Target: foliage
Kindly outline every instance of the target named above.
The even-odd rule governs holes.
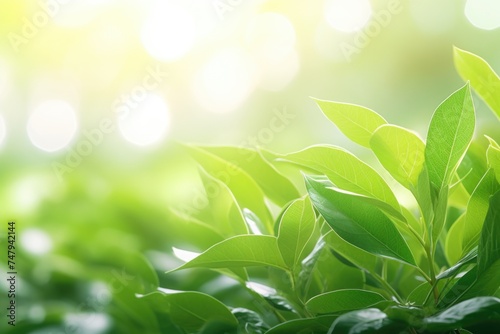
[[[227,307],[220,301],[202,292],[156,291],[144,297],[157,304],[157,310],[168,313],[181,332],[192,333],[426,333],[487,332],[490,325],[500,323],[500,300],[494,296],[500,285],[500,146],[491,137],[474,139],[475,111],[471,94],[471,86],[499,116],[498,87],[499,78],[483,59],[455,48],[455,65],[467,84],[449,96],[433,113],[425,143],[415,132],[389,123],[372,110],[352,104],[315,100],[323,113],[351,140],[371,150],[388,174],[382,174],[343,148],[327,145],[315,145],[295,153],[279,154],[260,149],[188,146],[187,149],[198,162],[211,210],[218,221],[214,227],[222,239],[200,254],[193,254],[174,271],[191,268],[213,269],[226,274],[250,292],[259,306],[253,310]],[[411,196],[413,200],[402,203],[401,196]],[[233,171],[223,178],[220,169]],[[302,172],[303,184],[295,182]]]

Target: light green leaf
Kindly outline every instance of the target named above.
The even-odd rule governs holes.
[[[242,211],[230,190],[224,183],[208,174],[201,166],[199,169],[199,173],[203,183],[208,200],[210,204],[211,210],[217,229],[223,236],[228,237],[241,234],[248,234],[248,231]]]
[[[352,104],[314,99],[327,118],[331,121],[351,140],[361,145],[370,148],[370,139],[374,131],[380,126],[387,123],[384,118],[372,110],[364,107]]]
[[[312,146],[301,151],[281,156],[283,160],[291,162],[314,172],[324,174],[339,188],[376,199],[383,203],[387,203],[392,208],[391,213],[400,216],[399,218],[404,219],[401,214],[399,204],[391,189],[380,175],[372,168],[347,151],[341,148],[333,146]]]
[[[225,305],[216,299],[206,294],[198,292],[182,292],[163,289],[158,289],[160,290],[146,295],[137,295],[147,301],[157,310],[161,312],[165,312],[169,314],[172,321],[177,325],[190,332],[199,330],[206,324],[210,322],[219,322],[234,326],[235,329],[238,325],[238,322],[236,318]]]
[[[463,234],[465,227],[465,212],[455,221],[449,230],[446,236],[445,245],[445,253],[448,263],[453,264],[458,262],[462,255],[462,246]]]
[[[322,178],[305,176],[306,186],[313,204],[336,233],[342,238],[353,245],[373,254],[382,256],[402,261],[410,264],[415,265],[415,261],[411,252],[407,244],[390,219],[381,212],[378,208],[371,205],[362,200],[356,195],[343,193],[342,191],[329,188]]]
[[[255,181],[243,170],[235,165],[228,162],[206,151],[195,146],[190,146],[186,145],[185,148],[194,159],[203,166],[206,172],[226,184],[233,194],[242,209],[247,208],[256,214],[266,225],[269,231],[267,232],[272,232],[272,218],[264,199],[264,193]]]
[[[337,253],[341,256],[349,261],[357,267],[365,270],[372,273],[376,272],[377,262],[377,257],[371,253],[367,252],[360,248],[354,246],[343,239],[334,231],[336,230],[332,230],[325,234],[324,239],[331,248]]]
[[[469,194],[473,192],[478,183],[487,171],[486,149],[478,140],[473,140],[459,166],[457,170],[457,174],[462,180],[462,184]]]
[[[489,198],[500,188],[495,178],[493,170],[489,169],[483,177],[472,194],[467,205],[467,210],[465,214],[465,218],[462,245],[462,254],[469,252],[473,248],[477,245],[486,216],[488,212],[489,204]]]
[[[178,270],[192,268],[228,268],[254,266],[271,266],[286,270],[287,267],[279,251],[276,238],[271,236],[257,235],[242,235],[230,238],[216,244],[192,260],[174,270]]]
[[[294,268],[313,250],[316,241],[319,234],[313,209],[309,198],[295,200],[284,213],[281,220],[277,240],[278,246],[285,262],[289,268]]]
[[[346,289],[321,294],[312,298],[306,302],[306,308],[310,311],[316,314],[335,313],[356,310],[369,307],[386,300],[383,296],[375,292],[365,290],[353,289]]]
[[[202,149],[211,153],[237,166],[250,175],[261,188],[269,199],[281,206],[299,197],[300,194],[291,181],[290,181],[273,167],[257,150],[240,146],[239,147],[223,146],[203,146]]]
[[[384,167],[397,181],[410,190],[416,189],[419,176],[424,164],[425,156],[425,144],[417,135],[410,131],[394,125],[382,125],[374,132],[370,142],[370,146],[380,162]]]
[[[471,86],[478,94],[489,106],[499,119],[500,117],[500,78],[485,60],[474,54],[455,47],[454,50],[454,55],[455,67],[464,81],[469,81]]]
[[[427,139],[427,144],[425,150],[425,163],[427,167],[430,181],[434,188],[437,193],[443,188],[448,186],[455,171],[470,143],[474,132],[475,122],[474,108],[471,97],[469,84],[458,90],[448,97],[435,111],[430,124]]]
[[[489,204],[489,208],[483,225],[478,247],[478,276],[479,276],[500,259],[500,191],[497,191],[490,199]]]
[[[497,144],[492,138],[488,137],[487,137],[490,142],[490,145],[489,145],[486,153],[488,166],[494,170],[497,181],[500,183],[500,145]]]

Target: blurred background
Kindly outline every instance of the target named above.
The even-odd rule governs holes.
[[[194,161],[185,154],[177,143],[258,146],[279,152],[298,150],[314,143],[328,143],[346,147],[364,159],[373,159],[366,150],[353,145],[326,119],[310,97],[360,104],[375,110],[391,122],[416,130],[424,137],[433,110],[463,83],[454,69],[452,54],[453,45],[480,55],[500,72],[500,2],[493,0],[370,0],[287,1],[283,0],[183,0],[0,0],[0,205],[2,253],[0,268],[5,273],[7,221],[16,221],[17,302],[17,327],[7,327],[4,315],[0,327],[16,333],[134,333],[140,331],[175,333],[167,323],[153,325],[152,312],[137,302],[133,294],[154,290],[158,276],[163,287],[186,289],[196,286],[217,296],[222,286],[227,297],[232,285],[215,275],[187,273],[167,277],[163,273],[179,264],[172,256],[172,246],[201,251],[212,244],[212,239],[180,211],[205,197]],[[478,126],[487,128],[494,115],[476,98]],[[5,296],[8,285],[3,278],[0,287]]]

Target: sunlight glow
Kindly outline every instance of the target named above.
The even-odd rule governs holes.
[[[500,1],[496,0],[468,0],[465,7],[465,14],[470,23],[476,27],[481,29],[488,30],[492,30],[500,27]]]
[[[34,110],[30,116],[28,121],[27,128],[28,135],[33,145],[47,152],[52,152],[60,150],[68,145],[75,135],[78,127],[77,123],[76,114],[74,108],[66,102],[61,100],[48,100],[39,104]]]
[[[288,18],[280,14],[274,13],[263,13],[255,17],[250,23],[247,29],[246,39],[246,43],[258,65],[259,71],[259,83],[262,88],[271,91],[278,91],[284,88],[295,76],[299,68],[299,59],[295,49],[296,39],[296,35],[294,27]]]
[[[369,0],[329,0],[326,4],[325,12],[326,20],[333,28],[342,32],[350,33],[360,31],[370,20],[372,13],[372,9]]]
[[[149,54],[160,61],[172,61],[180,58],[187,54],[193,46],[196,38],[196,25],[193,17],[188,11],[181,7],[167,3],[160,3],[153,8],[152,12],[142,28],[141,35],[141,40],[144,47]]]
[[[20,237],[20,241],[21,245],[26,251],[35,255],[43,255],[49,252],[52,248],[52,241],[47,233],[39,229],[33,228],[29,228],[21,232]]]
[[[194,92],[199,104],[209,111],[216,113],[225,113],[233,111],[239,107],[249,96],[252,92],[255,86],[256,76],[255,78],[256,67],[254,63],[241,49],[235,48],[229,48],[220,51],[211,57],[198,74],[194,82]]]
[[[3,141],[6,136],[6,128],[4,120],[1,114],[0,117],[0,146],[1,146]]]
[[[135,108],[131,109],[129,113],[123,117],[119,119],[119,127],[120,131],[126,140],[138,146],[146,146],[154,144],[162,140],[166,134],[170,124],[170,118],[167,105],[162,97],[151,93]]]
[[[185,262],[188,262],[197,257],[200,253],[193,252],[191,251],[183,250],[173,247],[172,248],[173,252],[176,257],[181,260]]]

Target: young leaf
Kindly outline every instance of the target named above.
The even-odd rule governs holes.
[[[241,234],[248,234],[248,231],[242,211],[230,190],[224,183],[208,174],[201,166],[199,171],[211,209],[212,214],[218,230],[223,236],[228,237]]]
[[[176,271],[183,269],[204,267],[205,268],[226,268],[255,266],[272,266],[286,270],[287,267],[279,251],[276,238],[271,236],[257,235],[243,235],[233,237],[216,244],[192,260],[175,269]]]
[[[312,146],[301,151],[281,156],[283,160],[292,162],[314,172],[320,173],[325,175],[339,188],[352,192],[374,198],[382,202],[386,203],[396,211],[400,213],[400,207],[398,202],[391,189],[380,175],[376,171],[349,152],[341,148],[333,146]]]
[[[241,208],[248,208],[264,221],[271,233],[272,218],[268,208],[265,203],[263,192],[256,182],[244,171],[240,168],[204,150],[194,146],[186,146],[185,147],[190,155],[201,164],[208,174],[218,179],[228,186],[231,191],[238,202]]]
[[[463,254],[471,250],[478,243],[485,218],[488,212],[489,205],[489,198],[500,188],[495,178],[493,170],[489,169],[483,177],[472,194],[467,205],[467,210],[465,214],[465,218],[462,244]]]
[[[281,206],[301,196],[293,184],[293,183],[276,170],[267,160],[263,158],[259,151],[241,146],[237,147],[226,146],[222,147],[218,146],[203,146],[202,149],[211,153],[237,166],[250,175],[272,201]]]
[[[416,189],[419,176],[424,164],[425,156],[425,145],[421,139],[414,133],[403,128],[393,125],[382,125],[374,132],[370,142],[370,146],[380,162],[384,167],[397,181],[410,190]]]
[[[277,240],[278,246],[285,262],[289,268],[294,268],[314,249],[314,243],[319,235],[319,231],[316,227],[316,220],[310,199],[306,197],[293,202],[284,213],[281,220]]]
[[[384,118],[372,110],[364,107],[352,104],[327,101],[324,100],[314,99],[327,118],[331,121],[351,140],[361,145],[369,148],[370,146],[369,141],[374,131],[380,126],[387,123]]]
[[[425,150],[425,163],[427,167],[430,181],[434,188],[437,193],[443,188],[448,186],[455,171],[457,166],[465,153],[471,141],[474,132],[475,122],[474,108],[468,84],[458,90],[448,97],[435,111],[430,124],[427,139],[427,144]]]
[[[470,81],[471,86],[488,105],[496,115],[500,119],[500,78],[485,60],[474,54],[455,47],[454,50],[454,56],[455,66],[461,77],[466,81]]]
[[[373,254],[387,257],[415,265],[415,261],[412,254],[405,241],[394,225],[392,221],[377,208],[360,199],[359,196],[344,193],[338,190],[330,189],[318,177],[305,176],[306,186],[313,204],[336,233],[342,238],[353,245]]]
[[[490,198],[489,207],[482,229],[481,235],[478,246],[478,276],[479,276],[500,259],[500,191],[498,191]]]
[[[314,297],[306,302],[306,306],[309,311],[316,314],[335,313],[356,310],[366,308],[387,300],[383,296],[375,292],[365,290],[351,289],[344,290],[340,290],[324,293]]]
[[[162,289],[146,295],[138,295],[138,297],[143,298],[153,305],[158,311],[169,313],[171,320],[177,325],[191,332],[199,330],[205,325],[210,322],[221,322],[232,326],[236,328],[238,324],[236,317],[232,314],[226,306],[216,299],[206,294],[198,292],[189,292],[167,291]]]

